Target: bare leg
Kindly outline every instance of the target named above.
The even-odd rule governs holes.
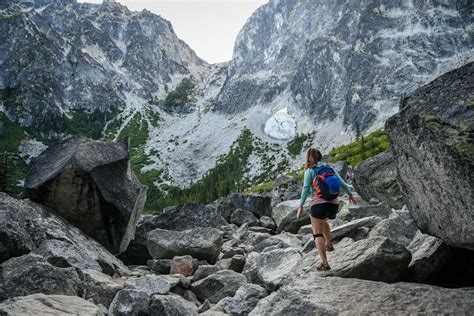
[[[326,246],[332,246],[332,238],[330,228],[330,226],[326,219],[325,221],[324,231],[323,234],[326,242]]]
[[[325,225],[326,220],[317,219],[312,217],[310,217],[311,219],[311,223],[314,236],[315,235],[321,235],[315,238],[315,243],[321,260],[322,264],[326,265],[328,264],[327,260],[325,244],[325,239],[323,233],[324,233]]]

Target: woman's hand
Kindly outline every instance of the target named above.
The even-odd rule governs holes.
[[[349,199],[349,202],[353,204],[357,204],[357,202],[356,198],[352,195],[350,195],[348,199]]]
[[[299,206],[297,209],[297,221],[301,215],[303,211],[303,206]]]

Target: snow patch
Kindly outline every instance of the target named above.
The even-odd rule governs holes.
[[[296,122],[294,118],[288,114],[288,108],[284,108],[276,113],[268,119],[265,123],[264,132],[271,137],[278,139],[290,139],[294,137],[296,133]]]

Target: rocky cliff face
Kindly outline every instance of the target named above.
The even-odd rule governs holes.
[[[289,117],[279,117],[280,128],[288,131],[282,138],[290,138],[295,132],[295,128],[299,131],[316,130],[332,121],[341,123],[331,132],[334,139],[343,129],[350,132],[356,124],[363,130],[380,127],[387,118],[397,112],[400,96],[410,92],[444,72],[464,63],[472,57],[472,19],[469,14],[473,6],[467,1],[421,1],[411,0],[395,1],[389,0],[373,1],[272,0],[255,12],[239,34],[225,84],[220,93],[215,110],[227,113],[237,113],[259,105],[273,113],[288,107]],[[271,136],[281,139],[281,134],[268,130]],[[269,119],[266,124],[273,124]]]
[[[474,249],[474,195],[474,116],[474,63],[470,63],[435,80],[404,99],[400,113],[391,118],[387,122],[386,127],[391,143],[393,156],[397,167],[398,178],[405,202],[421,231],[440,238],[452,246]]]
[[[2,61],[0,73],[0,86],[3,102],[3,110],[14,120],[41,132],[63,132],[70,111],[79,110],[104,112],[142,106],[145,100],[158,95],[163,95],[167,89],[172,89],[183,77],[199,76],[198,72],[208,66],[185,43],[177,38],[170,23],[149,11],[133,12],[118,3],[106,0],[102,5],[78,3],[74,0],[51,1],[47,0],[30,1],[14,0],[1,5],[0,22],[1,36],[0,56]]]

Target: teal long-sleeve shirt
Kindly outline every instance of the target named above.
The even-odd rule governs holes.
[[[305,202],[309,194],[315,194],[315,189],[312,185],[312,182],[315,176],[315,171],[311,168],[309,168],[305,170],[304,174],[304,178],[303,189],[301,194],[300,203],[301,207]],[[348,195],[352,195],[352,192],[349,186],[341,177],[337,171],[337,170],[333,169],[335,172],[336,176],[340,179],[341,183],[341,187]],[[317,167],[321,167],[327,165],[326,163],[322,162],[318,162]]]

